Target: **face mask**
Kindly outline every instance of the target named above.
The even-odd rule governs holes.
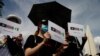
[[[43,34],[48,31],[48,26],[43,24],[42,25],[41,27],[42,31]]]

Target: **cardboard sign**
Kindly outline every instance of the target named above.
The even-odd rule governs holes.
[[[61,43],[64,43],[65,37],[65,29],[64,29],[56,24],[50,21],[48,21],[48,32],[49,32],[51,36],[51,40],[52,39]]]
[[[19,33],[20,29],[20,25],[16,23],[9,21],[5,19],[0,19],[0,34],[8,35],[13,36],[15,36]]]
[[[83,37],[85,35],[84,30],[84,26],[79,24],[72,23],[68,23],[68,29],[69,35],[77,37]]]

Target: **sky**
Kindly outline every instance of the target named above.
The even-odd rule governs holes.
[[[99,24],[100,18],[99,20],[100,16],[100,10],[99,12],[100,9],[99,4],[100,6],[100,1],[98,0],[56,0],[57,2],[65,6],[66,7],[70,8],[72,10],[71,21],[71,22],[81,24],[85,26],[88,24],[90,27],[92,31],[94,37],[95,36],[99,36],[100,35],[99,31],[100,33],[100,28]],[[29,24],[30,23],[31,25],[31,23],[28,19],[28,17],[27,17],[31,9],[32,5],[38,3],[42,3],[52,1],[56,1],[54,0],[4,0],[2,1],[6,4],[5,5],[3,9],[3,17],[5,17],[5,18],[10,14],[14,14],[20,17],[21,17],[21,18],[23,22],[22,26],[23,24],[24,26],[28,23]]]
[[[97,40],[100,39],[100,23],[99,25],[100,19],[100,0],[3,0],[4,4],[5,4],[3,8],[2,15],[3,13],[3,18],[7,19],[5,18],[10,14],[14,14],[21,18],[22,22],[21,26],[22,26],[21,32],[25,34],[26,35],[33,32],[34,33],[35,31],[33,30],[37,28],[33,26],[35,25],[30,21],[28,17],[27,17],[31,9],[33,4],[48,2],[52,1],[56,1],[66,7],[70,8],[72,11],[71,17],[71,21],[72,23],[76,23],[84,25],[84,26],[89,25],[93,35],[94,39],[96,43],[100,44],[100,42]]]

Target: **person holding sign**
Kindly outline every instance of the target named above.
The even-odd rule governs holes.
[[[81,46],[77,38],[73,36],[69,36],[68,32],[67,34],[66,32],[66,41],[65,39],[66,45],[62,44],[58,49],[59,51],[54,55],[57,56],[80,56],[80,52],[82,55],[82,50],[87,39],[87,37],[86,36],[82,38],[82,44]]]
[[[49,44],[50,34],[46,31],[48,31],[48,29],[46,21],[41,21],[43,22],[39,22],[38,26],[38,30],[36,31],[35,35],[30,35],[26,41],[25,46],[24,44],[25,56],[52,56],[53,52],[54,49],[52,45]]]

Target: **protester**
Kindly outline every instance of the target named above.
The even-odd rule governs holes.
[[[22,34],[18,34],[20,35],[15,37],[14,35],[12,38],[12,39],[18,46],[22,48],[23,46],[23,38]]]
[[[3,35],[1,39],[0,52],[0,56],[12,56],[10,53],[6,44],[7,39],[6,36]]]
[[[48,21],[41,21],[43,22],[39,22],[38,27],[38,29],[34,35],[30,35],[26,41],[24,48],[25,52],[25,56],[52,56],[52,55],[54,52],[54,45],[52,45],[53,43],[51,45],[50,40],[50,35],[47,31],[48,25],[47,27],[47,23],[46,22]]]
[[[22,34],[19,34],[17,41],[18,39],[18,44],[21,48],[23,45],[23,38]]]
[[[73,36],[69,36],[67,32],[66,39],[66,45],[62,44],[58,49],[55,55],[56,56],[80,56],[81,53],[83,56],[82,51],[82,50],[87,39],[87,37],[83,37],[82,40],[82,44],[81,46],[77,38]]]
[[[5,36],[2,36],[0,39],[0,48],[2,48],[5,44],[6,41]]]
[[[12,56],[24,56],[24,53],[22,48],[18,46],[16,42],[14,42],[12,38],[11,39],[9,35],[8,35],[6,36],[5,37],[5,44],[7,45],[8,49]]]

